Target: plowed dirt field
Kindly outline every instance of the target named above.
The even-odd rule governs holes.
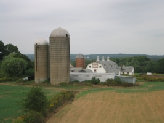
[[[120,93],[109,91],[101,91],[103,92],[90,93],[77,99],[70,104],[67,105],[61,108],[58,113],[54,114],[47,122],[48,123],[160,123],[164,122],[164,91],[143,92],[135,93]]]

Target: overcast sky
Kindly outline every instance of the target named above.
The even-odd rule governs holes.
[[[18,46],[19,50],[23,53],[34,53],[34,44],[35,40],[40,39],[46,39],[48,42],[51,31],[56,28],[61,27],[65,28],[70,33],[71,37],[71,53],[84,53],[82,54],[104,53],[108,54],[115,53],[136,53],[143,54],[160,55],[164,55],[164,0],[0,0],[0,38],[5,44],[10,43]]]

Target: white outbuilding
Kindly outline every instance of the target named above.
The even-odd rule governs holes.
[[[86,69],[88,69],[92,71],[94,73],[106,73],[105,69],[104,69],[103,65],[97,62],[93,62],[93,63],[87,65]]]

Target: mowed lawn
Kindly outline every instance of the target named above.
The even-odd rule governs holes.
[[[124,88],[110,87],[112,88],[93,89],[81,92],[73,102],[72,104],[69,104],[59,110],[59,112],[53,115],[47,122],[48,123],[163,123],[164,121],[164,82],[146,82],[148,83],[143,83],[138,87]]]
[[[9,123],[12,122],[13,119],[21,115],[22,115],[23,111],[22,105],[22,101],[27,93],[29,92],[32,86],[17,85],[13,84],[9,85],[11,84],[1,83],[0,86],[0,123],[7,123],[5,122]],[[43,89],[46,94],[48,97],[54,95],[59,91],[57,90],[52,88],[48,88],[48,87]]]

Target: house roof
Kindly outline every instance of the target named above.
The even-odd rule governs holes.
[[[108,61],[98,61],[98,63],[102,64],[102,65],[107,73],[113,73],[113,72],[118,74],[120,70],[120,66],[119,68],[118,65],[114,62],[110,60]]]
[[[121,66],[121,71],[124,72],[132,72],[134,68],[133,66],[123,66],[122,68]]]

